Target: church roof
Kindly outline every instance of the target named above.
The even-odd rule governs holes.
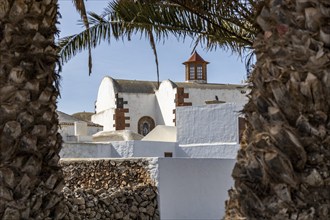
[[[145,81],[131,80],[113,79],[117,92],[130,93],[147,93],[154,94],[157,89],[157,85],[158,83],[154,81]],[[208,83],[186,82],[174,82],[170,80],[169,80],[174,88],[177,87],[189,88],[202,89],[213,89],[217,90],[222,89],[242,89],[246,87],[245,85],[239,84],[226,84]]]
[[[134,93],[154,93],[157,88],[157,84],[159,83],[152,81],[145,81],[131,80],[113,79],[115,85],[117,90],[117,92]]]
[[[205,89],[241,89],[246,87],[245,85],[239,84],[223,84],[209,83],[205,83],[187,82],[176,82],[175,84],[179,87],[188,88]]]

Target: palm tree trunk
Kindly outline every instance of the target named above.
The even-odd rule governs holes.
[[[257,57],[257,64],[252,76],[253,86],[249,101],[244,109],[248,122],[248,127],[237,158],[237,162],[232,174],[235,181],[234,189],[229,191],[230,198],[226,203],[226,219],[278,219],[323,220],[330,219],[330,87],[330,5],[329,0],[266,0],[257,18],[257,22],[264,32],[258,35],[254,45]]]
[[[58,92],[57,83],[58,78],[55,72],[55,64],[57,60],[57,54],[54,42],[54,36],[57,31],[55,24],[57,19],[57,0],[45,0],[41,1],[33,0],[0,0],[0,153],[0,219],[57,219],[62,218],[65,211],[62,201],[62,196],[61,192],[63,184],[62,172],[58,164],[61,145],[61,136],[57,133],[58,123],[57,116],[55,111]]]

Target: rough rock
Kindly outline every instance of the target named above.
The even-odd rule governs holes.
[[[65,220],[92,219],[124,219],[128,220],[133,219],[159,219],[158,205],[157,200],[157,188],[148,173],[148,161],[141,159],[118,160],[114,159],[104,160],[98,160],[62,160],[61,164],[63,168],[66,186],[62,189],[69,212],[64,218]]]

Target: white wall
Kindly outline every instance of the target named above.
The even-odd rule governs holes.
[[[218,96],[219,101],[224,101],[228,103],[234,102],[239,103],[243,103],[243,104],[247,103],[248,98],[247,100],[246,94],[242,94],[240,91],[244,89],[223,89],[219,90],[215,89],[207,89],[189,88],[185,88],[184,92],[189,94],[189,98],[185,99],[185,102],[192,102],[192,106],[197,106],[206,105],[205,101],[210,101],[215,100],[215,96]]]
[[[144,116],[148,116],[151,117],[154,121],[156,126],[157,125],[157,121],[156,120],[157,116],[156,105],[156,98],[154,94],[142,93],[119,93],[119,97],[124,98],[124,101],[126,101],[129,103],[124,105],[124,108],[129,108],[129,113],[125,113],[125,116],[129,116],[130,120],[125,121],[130,124],[130,125],[131,126],[124,129],[130,130],[136,133],[138,133],[138,120]]]
[[[124,158],[135,157],[164,157],[164,152],[173,152],[173,157],[180,158],[211,158],[232,159],[236,159],[238,148],[239,150],[239,144],[230,143],[224,144],[216,144],[185,146],[177,146],[177,143],[173,142],[140,141],[114,141],[116,142],[93,143],[64,143],[60,154],[64,157],[80,157],[84,158],[94,157],[98,158],[103,157]],[[111,151],[107,149],[111,147]]]
[[[105,110],[97,113],[93,115],[92,116],[91,121],[92,119],[92,122],[103,126],[103,130],[106,131],[113,131],[116,129],[112,126],[116,123],[115,122],[113,119],[113,116],[115,112],[114,108],[110,108],[112,109]]]
[[[118,141],[114,142],[111,142],[112,148],[113,146],[112,157],[115,157],[126,158],[135,156],[133,155],[134,149],[133,151],[135,141]]]
[[[107,76],[103,78],[99,87],[97,98],[97,100],[95,104],[96,106],[96,110],[95,108],[96,113],[98,113],[111,108],[115,108],[115,96],[116,90],[115,92],[114,82],[112,78]]]
[[[162,122],[162,125],[173,126],[175,125],[173,121],[174,117],[175,119],[175,114],[173,114],[173,110],[176,108],[175,103],[176,88],[173,88],[172,83],[168,80],[166,80],[161,83],[158,91],[156,91],[156,96],[160,111],[159,116],[159,122]]]
[[[91,126],[87,126],[87,136],[92,136],[92,135],[97,133],[98,132],[103,130],[103,127],[97,127]]]
[[[154,94],[138,93],[118,93],[119,97],[124,99],[129,104],[125,104],[124,107],[129,109],[129,112],[124,114],[131,119],[124,121],[131,126],[124,128],[130,130],[138,134],[138,120],[144,116],[149,116],[155,121],[155,125],[157,125],[157,112],[156,98]],[[92,122],[102,125],[104,131],[115,131],[115,127],[112,126],[115,124],[115,120],[113,120],[113,116],[115,113],[115,107],[109,109],[97,112],[96,114],[92,115]],[[115,99],[115,97],[112,98]]]
[[[60,133],[64,141],[70,141],[70,139],[75,140],[77,140],[77,138],[73,136],[75,135],[74,129],[74,125],[60,125],[59,129],[59,133]],[[87,136],[91,136],[96,133],[103,130],[103,128],[101,127],[91,126],[87,126]]]
[[[63,143],[63,146],[60,152],[60,157],[63,158],[102,158],[111,157],[112,155],[112,146],[109,144],[105,144],[97,143],[99,144],[93,143]]]
[[[225,159],[200,159],[166,158],[159,158],[158,183],[159,197],[160,213],[161,219],[183,219],[195,220],[207,219],[209,220],[214,219],[220,220],[224,215],[225,211],[225,201],[228,197],[227,191],[232,187],[233,181],[231,177],[231,173],[235,163],[235,160]]]
[[[233,103],[226,103],[224,104],[216,104],[200,106],[180,107],[177,108],[176,112],[177,139],[179,145],[196,144],[219,143],[238,143],[238,118],[239,112],[242,108],[242,105]]]
[[[60,133],[64,141],[67,141],[69,136],[74,136],[74,126],[72,125],[60,125],[59,128],[58,132]]]
[[[64,158],[103,158],[107,157],[116,158],[142,157],[164,157],[164,152],[172,152],[174,158],[176,154],[176,143],[166,142],[144,141],[114,141],[116,142],[92,143],[64,143],[61,151],[60,156]]]
[[[164,153],[167,152],[172,152],[172,156],[175,157],[176,157],[176,143],[172,142],[166,142],[148,141],[135,141],[134,146],[134,157],[146,157],[144,156],[151,157],[164,157]]]
[[[233,143],[216,143],[214,144],[202,144],[190,145],[178,146],[176,149],[176,157],[180,157],[199,158],[213,158],[232,159],[236,159],[237,155],[237,151],[239,150],[240,146],[239,144]]]

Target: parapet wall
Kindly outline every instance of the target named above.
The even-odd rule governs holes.
[[[155,185],[155,181],[151,178],[149,170],[152,169],[149,159],[63,159],[61,163],[64,175],[66,185],[63,190],[66,202],[69,209],[69,213],[64,219],[127,219],[159,219],[159,215],[157,197],[157,189]]]

